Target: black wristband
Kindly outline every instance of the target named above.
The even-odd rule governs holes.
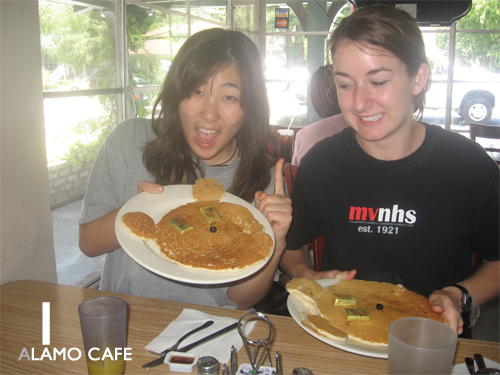
[[[457,284],[451,285],[461,290],[462,294],[461,302],[461,306],[462,312],[461,311],[462,316],[467,315],[470,313],[473,303],[472,297],[468,289],[463,286],[459,284]]]

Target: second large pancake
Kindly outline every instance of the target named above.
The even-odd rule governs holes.
[[[406,317],[422,317],[436,320],[444,323],[445,319],[441,314],[433,311],[427,299],[423,296],[410,291],[400,285],[360,280],[343,280],[334,285],[325,288],[313,299],[316,303],[315,308],[311,309],[304,305],[308,310],[310,314],[318,315],[324,318],[337,330],[346,334],[349,341],[371,346],[388,346],[388,327],[392,321]],[[344,308],[366,309],[371,316],[370,321],[348,321]],[[356,298],[356,306],[350,306],[336,305],[334,295],[343,297],[349,296]],[[310,280],[306,284],[310,287]]]

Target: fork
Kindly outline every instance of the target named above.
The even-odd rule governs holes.
[[[154,353],[163,356],[167,353],[171,351],[176,351],[178,348],[181,342],[189,336],[214,324],[214,321],[210,320],[209,320],[202,325],[190,331],[181,337],[174,345],[169,348],[168,348],[160,353]]]

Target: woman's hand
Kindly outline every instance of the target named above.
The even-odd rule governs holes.
[[[464,322],[461,315],[461,301],[462,293],[458,288],[452,287],[447,287],[440,290],[434,291],[429,297],[429,301],[433,310],[438,313],[442,313],[446,320],[448,325],[459,335],[462,334]]]
[[[157,194],[163,192],[163,186],[155,183],[144,180],[143,180],[138,183],[137,188],[137,193],[148,192],[148,193]]]
[[[335,278],[341,280],[349,280],[354,278],[357,272],[355,269],[354,270],[346,271],[333,270],[325,271],[318,272],[310,270],[307,274],[302,277],[304,277],[312,280],[327,279]]]
[[[279,159],[276,165],[274,173],[274,194],[270,195],[261,191],[255,192],[255,200],[257,209],[261,212],[271,224],[276,240],[276,250],[280,252],[284,251],[286,243],[286,235],[292,222],[292,210],[291,201],[285,194],[283,176],[283,169],[284,159]]]

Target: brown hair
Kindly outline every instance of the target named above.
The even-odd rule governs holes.
[[[408,74],[411,78],[416,75],[422,63],[428,64],[422,34],[416,22],[407,12],[388,5],[374,5],[362,7],[356,10],[349,16],[343,19],[333,32],[328,44],[332,59],[341,42],[348,40],[366,47],[374,46],[382,48],[400,59],[406,68]],[[421,119],[425,105],[425,96],[430,86],[431,79],[429,75],[428,82],[420,94],[414,97],[414,114],[416,118]]]
[[[325,65],[319,67],[313,74],[310,81],[310,96],[312,105],[317,114],[322,118],[326,118],[341,113],[335,88],[332,75],[332,69],[331,65]]]
[[[241,106],[245,114],[244,123],[236,136],[241,158],[240,163],[232,182],[229,192],[236,195],[249,202],[253,200],[256,191],[265,189],[271,181],[270,169],[276,161],[276,141],[269,124],[270,113],[260,55],[254,43],[246,36],[239,32],[216,28],[201,31],[191,36],[182,46],[173,61],[168,72],[160,93],[153,108],[153,129],[158,138],[146,145],[142,160],[148,171],[154,175],[157,183],[164,185],[187,183],[194,183],[198,174],[204,176],[200,161],[192,152],[183,134],[178,108],[181,101],[190,96],[191,92],[205,82],[220,70],[231,64],[235,65],[241,77]]]

